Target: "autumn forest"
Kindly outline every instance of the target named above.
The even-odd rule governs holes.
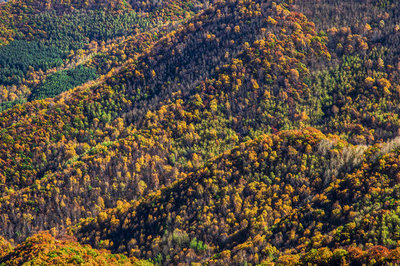
[[[0,0],[0,265],[395,265],[400,263],[400,2],[393,0],[274,0]]]

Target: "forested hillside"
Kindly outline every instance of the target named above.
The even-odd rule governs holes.
[[[1,243],[1,247],[6,247],[0,254],[0,261],[1,265],[85,265],[151,265],[151,263],[144,261],[140,261],[133,257],[129,258],[120,254],[112,254],[108,251],[104,250],[95,250],[88,246],[82,246],[71,240],[63,239],[56,239],[47,233],[41,233],[31,237],[13,249],[10,244],[5,242]]]
[[[279,26],[264,20],[261,13],[249,23],[244,23],[248,17],[247,13],[237,16],[228,16],[241,7],[230,3],[224,16],[213,16],[220,9],[214,8],[188,22],[190,27],[185,28],[162,39],[146,54],[98,86],[90,89],[79,89],[53,103],[46,101],[38,102],[46,112],[32,116],[28,109],[20,109],[18,124],[28,123],[31,128],[20,131],[20,126],[12,122],[16,117],[13,112],[17,108],[4,112],[2,123],[5,129],[3,139],[12,139],[14,146],[3,146],[6,175],[3,182],[4,201],[8,201],[2,209],[10,219],[4,220],[3,230],[22,238],[32,229],[48,229],[61,223],[73,223],[84,217],[91,216],[103,208],[115,206],[116,200],[130,200],[173,182],[186,171],[194,169],[210,158],[260,131],[270,131],[272,126],[281,127],[285,125],[274,125],[284,114],[264,118],[270,120],[271,126],[264,128],[264,121],[253,121],[253,108],[244,102],[263,100],[265,105],[260,105],[260,114],[279,101],[281,92],[274,93],[273,88],[280,80],[278,76],[290,75],[290,69],[303,60],[307,64],[305,52],[311,58],[325,58],[326,51],[322,42],[314,41],[313,46],[301,53],[296,50],[280,52],[280,57],[289,59],[281,65],[274,63],[275,51],[287,45],[295,46],[293,35],[304,33],[292,31],[280,35],[280,44],[269,50],[264,41],[252,41],[252,46],[243,42],[257,36],[252,33],[259,27],[260,38],[277,38],[274,34],[261,27],[280,28],[293,18],[303,24],[308,23],[303,16],[287,13],[286,17],[282,17]],[[273,78],[252,72],[256,49],[264,49],[262,57],[267,67],[276,69]],[[225,28],[216,27],[220,22],[213,20],[230,20],[232,24],[232,30],[228,35]],[[27,218],[23,224],[8,213],[20,209]],[[23,145],[36,153],[30,158],[17,150]],[[169,41],[183,39],[181,52],[175,52],[176,44]],[[257,84],[268,78],[276,81],[262,88]],[[235,41],[241,50],[236,51],[228,39],[243,36]],[[198,25],[200,20],[202,28],[189,35],[191,25]],[[62,117],[63,124],[53,124],[52,118],[56,115]],[[226,82],[230,75],[237,77],[232,85]],[[27,194],[32,205],[19,200]],[[257,98],[258,93],[262,96],[269,92],[271,99]],[[302,86],[299,75],[295,81],[300,91]],[[248,3],[249,12],[259,7]],[[243,106],[243,111],[239,114],[234,106]],[[306,33],[312,37],[315,33],[311,27]],[[223,44],[218,44],[217,38],[227,38]],[[203,82],[196,73],[204,73]],[[205,60],[212,60],[216,63],[205,64]],[[219,45],[225,45],[226,49],[216,49]],[[237,95],[245,95],[240,103]],[[182,68],[177,76],[176,65]],[[33,103],[25,108],[37,108]],[[211,21],[204,21],[204,17],[210,17]],[[161,54],[156,57],[152,54],[156,52]],[[169,53],[178,53],[172,58]],[[195,52],[202,49],[203,53]],[[252,93],[245,91],[250,88]],[[271,14],[277,12],[271,9]],[[305,64],[303,71],[307,72]]]
[[[146,264],[261,264],[276,263],[280,265],[347,265],[400,263],[399,177],[400,87],[400,7],[397,1],[301,1],[237,0],[215,1],[186,0],[152,1],[61,1],[13,0],[0,5],[0,236],[0,264]]]
[[[311,250],[306,257],[293,256],[297,261],[340,260],[368,261],[366,254],[364,258],[361,250],[348,251],[336,249],[354,243],[373,249],[377,260],[396,261],[400,259],[393,250],[392,257],[384,258],[391,252],[385,247],[370,247],[379,244],[392,248],[397,247],[398,238],[393,229],[399,226],[398,211],[399,201],[393,199],[396,188],[396,180],[386,176],[391,172],[398,171],[396,151],[381,155],[382,147],[351,146],[337,138],[328,137],[315,130],[308,129],[301,131],[292,131],[260,136],[218,156],[187,177],[137,202],[121,204],[113,210],[101,213],[94,219],[88,219],[79,226],[77,234],[80,241],[141,257],[156,258],[158,263],[173,263],[194,261],[227,264],[257,263],[269,261],[289,259],[281,255],[290,252],[295,254]],[[357,258],[352,257],[352,252],[358,252]],[[367,174],[371,178],[363,179]]]
[[[123,61],[112,58],[113,66],[98,64],[96,58],[103,58],[105,53],[109,55],[121,55],[123,60],[137,47],[126,47],[125,42],[143,33],[150,33],[151,39],[156,39],[174,28],[174,24],[184,20],[200,10],[203,5],[202,1],[171,1],[160,4],[155,3],[151,4],[121,1],[40,1],[34,0],[24,1],[14,0],[0,8],[2,22],[1,26],[0,46],[0,89],[3,93],[0,97],[0,112],[16,104],[27,101],[39,98],[53,97],[71,87],[60,90],[56,84],[48,85],[47,78],[54,79],[54,72],[62,72],[73,79],[73,75],[68,75],[68,69],[84,76],[89,71],[96,71],[98,75],[106,73],[114,67],[121,67]],[[80,85],[97,77],[87,75],[85,79],[78,79]],[[89,69],[75,68],[84,64],[92,64]],[[113,48],[123,43],[123,47],[117,50]],[[108,53],[110,49],[114,50],[112,54]]]

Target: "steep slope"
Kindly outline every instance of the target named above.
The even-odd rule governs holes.
[[[73,100],[68,101],[65,103],[60,103],[60,106],[64,106],[66,104],[73,106],[76,99],[71,99]],[[94,96],[90,95],[91,99],[90,98],[91,102],[101,99],[102,95]],[[14,119],[18,117],[13,115],[15,114],[16,115],[17,114],[12,112],[8,114],[6,112],[2,117],[6,119],[5,121],[10,114]],[[93,110],[83,110],[84,111],[83,116],[92,119],[94,118],[89,116],[88,112],[93,112]],[[102,119],[109,120],[107,114],[105,115],[107,116],[103,116],[104,111],[103,111],[98,118]],[[104,88],[106,86],[103,86],[93,92],[94,93],[108,90]],[[3,127],[7,127],[12,124],[15,120],[13,121],[9,121],[4,124],[3,123]],[[89,98],[89,95],[83,95],[79,97],[88,98]],[[144,47],[140,47],[140,50],[142,51],[146,48]],[[18,114],[19,118],[22,118],[23,114]],[[24,140],[26,141],[30,138],[24,137]],[[66,122],[68,121],[67,117],[66,119],[61,119]],[[68,100],[68,98],[72,98],[73,96],[71,97],[66,97]],[[116,116],[120,115],[119,113],[114,116]],[[129,71],[125,71],[126,74]],[[113,75],[111,73],[109,76]],[[48,117],[51,118],[51,115]],[[78,92],[76,93],[80,93],[82,92]],[[124,74],[120,75],[123,76]],[[30,111],[26,112],[29,113]],[[132,63],[131,66],[132,68]],[[91,107],[90,105],[89,108]],[[24,108],[26,107],[21,107]],[[118,110],[113,110],[116,111]]]
[[[248,255],[240,256],[250,262],[247,257],[256,248],[261,251],[267,248],[268,242],[263,241],[275,223],[307,204],[317,192],[323,188],[325,183],[324,171],[329,164],[329,157],[317,152],[326,137],[314,130],[307,130],[303,132],[287,132],[276,135],[266,136],[242,144],[238,147],[219,156],[194,173],[164,189],[144,198],[142,201],[122,204],[115,210],[100,213],[95,219],[83,223],[77,234],[81,241],[142,257],[154,258],[160,255],[164,263],[176,263],[184,261],[200,261],[226,249],[232,251],[232,258],[244,248],[234,251],[234,247],[239,245],[254,237],[260,238],[250,250],[243,250]],[[191,246],[191,241],[201,241],[205,244],[197,250]],[[337,141],[337,146],[330,147],[332,151],[343,143]]]
[[[205,78],[210,78],[214,75],[223,78],[225,69],[213,75],[213,68],[218,67],[231,58],[223,59],[225,55],[234,53],[237,48],[229,46],[229,41],[225,40],[225,45],[218,49],[209,48],[211,55],[203,52],[200,56],[194,52],[203,48],[209,36],[201,36],[198,46],[193,46],[190,42],[185,46],[189,51],[184,51],[192,56],[183,61],[180,55],[171,62],[163,61],[170,57],[166,49],[171,53],[175,53],[173,48],[176,44],[165,45],[169,38],[180,39],[187,35],[189,29],[185,28],[176,35],[167,36],[150,51],[161,54],[159,60],[151,64],[161,68],[169,67],[169,71],[159,71],[160,77],[156,76],[152,77],[153,73],[157,73],[158,68],[151,69],[145,62],[152,60],[152,55],[145,55],[137,62],[138,67],[133,66],[128,67],[119,74],[109,78],[105,84],[90,89],[84,88],[65,95],[61,98],[54,101],[44,101],[27,104],[4,113],[1,118],[2,127],[5,131],[3,135],[4,140],[14,137],[12,132],[18,128],[25,128],[29,129],[16,137],[23,139],[24,143],[32,149],[42,140],[50,140],[57,143],[57,137],[61,132],[67,141],[77,138],[77,142],[88,142],[84,137],[81,141],[77,135],[80,129],[84,130],[83,135],[93,135],[92,129],[86,129],[96,124],[96,129],[101,130],[120,117],[125,117],[126,122],[134,122],[137,126],[141,125],[141,115],[147,113],[149,108],[157,110],[165,99],[168,99],[172,92],[182,91],[185,96],[197,87],[196,80],[188,78],[198,72],[204,72]],[[284,65],[275,64],[272,60],[276,58],[272,51],[265,50],[264,58],[272,61],[268,66],[274,65],[274,75],[258,77],[259,79],[272,78],[278,75],[288,75],[291,65],[296,65],[305,55],[296,51],[284,50],[277,54],[287,61]],[[255,42],[254,47],[247,47],[233,63],[232,68],[238,67],[242,64],[247,64],[251,67],[256,55],[256,49],[265,48],[266,42]],[[171,71],[177,71],[171,67],[179,64],[178,62],[184,63],[182,69],[191,69],[188,74],[176,77],[177,81],[171,81],[171,76],[175,76],[175,72],[169,73]],[[240,35],[233,32],[231,37],[239,36],[242,40],[237,42],[244,44],[247,39],[251,41],[254,35],[250,29],[254,25]],[[200,62],[213,57],[213,53],[218,53],[219,60],[213,60],[220,63],[214,65],[202,63],[196,64],[191,62]],[[285,38],[281,45],[293,45],[290,34],[282,34],[280,38]],[[34,177],[37,170],[37,164],[30,165],[29,176]],[[261,14],[259,18],[254,18],[254,24],[262,22],[271,27]],[[205,84],[206,90],[210,90],[212,85],[219,85],[221,81],[216,80],[209,84]],[[52,125],[51,119],[63,121],[63,125]],[[215,27],[215,22],[204,25],[204,32],[208,31],[207,27]],[[190,85],[184,87],[180,82],[187,78]],[[257,79],[253,80],[245,74],[242,79],[251,79],[252,84],[256,85]],[[31,135],[34,129],[39,139],[33,140]],[[274,41],[274,36],[265,32],[266,36]],[[306,23],[305,18],[299,17],[299,22]],[[245,17],[243,19],[230,17],[244,23]],[[277,86],[280,80],[275,80],[272,85]],[[273,44],[278,50],[283,48],[279,45]],[[286,19],[282,19],[282,27],[285,26]],[[250,71],[250,69],[240,69],[234,71]],[[207,14],[196,19],[201,21]],[[143,80],[143,74],[147,77],[145,84]],[[308,34],[315,34],[310,28]],[[248,62],[241,62],[247,56]],[[41,114],[33,112],[42,109]],[[135,110],[143,106],[148,106],[139,110]],[[57,164],[63,162],[51,160]],[[87,101],[84,107],[82,105],[83,101]],[[226,11],[231,15],[234,11]],[[296,18],[289,16],[287,20]],[[192,65],[197,67],[191,71]],[[43,129],[43,137],[39,133]],[[225,30],[219,30],[220,35]],[[196,33],[192,38],[198,38]],[[245,84],[244,89],[250,84]],[[10,174],[8,179],[13,179]],[[236,88],[242,88],[239,84]],[[60,114],[63,118],[57,118]],[[232,73],[233,76],[239,73]],[[243,35],[246,31],[248,35]],[[228,40],[230,35],[226,35]],[[8,146],[3,148],[12,148]]]
[[[162,32],[158,32],[159,27],[163,27],[163,32],[174,29],[174,24],[188,18],[202,9],[203,5],[202,1],[165,1],[159,5],[155,3],[144,5],[135,3],[133,8],[125,1],[45,1],[30,1],[18,0],[2,5],[0,9],[2,20],[0,24],[2,30],[0,35],[3,39],[3,45],[0,49],[1,56],[0,61],[0,91],[4,92],[0,96],[0,112],[16,104],[35,99],[51,97],[73,87],[67,87],[60,91],[60,86],[51,86],[52,91],[46,90],[48,86],[47,77],[54,78],[54,72],[60,72],[65,76],[73,77],[64,70],[76,70],[83,73],[88,69],[75,69],[76,65],[83,64],[98,53],[105,53],[110,47],[114,47],[127,38],[146,32],[162,35]],[[96,74],[104,74],[112,68],[103,68]],[[129,48],[125,44],[124,49],[126,53],[124,61],[129,53]],[[88,79],[94,79],[94,77],[89,77],[80,81],[79,85],[84,83]],[[101,67],[95,65],[96,71]],[[57,61],[51,61],[55,57]],[[119,68],[122,64],[117,64]]]
[[[397,248],[399,239],[398,235],[399,219],[399,202],[398,197],[399,187],[398,180],[399,170],[398,166],[399,148],[399,141],[398,139],[382,147],[376,146],[367,150],[360,166],[356,171],[347,173],[333,182],[317,197],[313,198],[313,203],[307,208],[303,209],[299,215],[304,217],[303,226],[309,229],[309,238],[316,239],[309,243],[310,247],[317,248],[323,245],[333,246],[338,245],[344,246],[354,244],[367,247],[374,245],[382,245],[389,248]],[[297,241],[303,237],[303,231],[299,232],[295,227],[289,225],[289,217],[277,230],[285,228],[280,242],[272,241],[277,245],[281,245],[287,248],[302,245]],[[301,234],[290,241],[288,236],[290,231]],[[318,222],[324,225],[318,227]]]
[[[394,198],[399,186],[391,173],[398,173],[398,143],[392,143],[383,149],[352,146],[335,137],[327,137],[314,129],[291,131],[261,136],[219,156],[208,162],[200,169],[166,188],[132,203],[121,203],[117,208],[101,213],[95,218],[83,221],[75,231],[80,241],[142,258],[151,258],[162,264],[174,263],[209,262],[223,264],[260,263],[295,260],[299,263],[338,263],[342,261],[359,262],[374,261],[399,261],[398,250],[389,251],[386,247],[397,248],[398,202]],[[369,249],[366,253],[359,248]]]
[[[307,93],[307,86],[300,80],[307,75],[308,60],[318,60],[317,54],[326,53],[322,38],[316,36],[312,26],[305,17],[271,4],[268,11],[272,17],[266,18],[259,4],[221,3],[196,17],[177,32],[169,35],[156,44],[148,53],[98,86],[78,89],[54,100],[40,101],[11,109],[2,115],[4,154],[2,166],[7,187],[3,186],[2,211],[3,232],[9,236],[21,240],[33,231],[68,225],[78,221],[82,217],[94,215],[104,208],[114,206],[118,199],[131,200],[172,182],[189,171],[201,166],[201,162],[226,150],[247,137],[270,131],[272,127],[283,128],[278,122],[285,114],[278,103],[284,100],[287,108],[295,103],[299,108],[292,106],[290,116],[298,124],[302,123],[301,109],[314,100],[312,93]],[[32,157],[19,153],[20,149],[36,151]],[[253,120],[256,115],[266,114],[265,120]],[[287,88],[287,93],[279,89],[280,83],[284,83]],[[266,79],[271,80],[267,86],[258,87]],[[298,102],[287,96],[296,95]],[[259,64],[258,72],[254,71],[255,64]],[[206,81],[198,80],[202,76]],[[252,101],[254,105],[245,104]]]
[[[135,23],[137,30],[122,27],[104,35],[95,35],[96,29],[85,29],[97,41],[89,44],[87,40],[69,43],[78,47],[87,43],[86,51],[73,50],[67,57],[70,65],[55,74],[48,70],[32,95],[32,100],[43,98],[77,69],[82,74],[94,69],[101,78],[50,99],[35,101],[14,107],[0,114],[0,234],[19,242],[41,230],[61,231],[85,218],[74,231],[81,242],[163,264],[198,263],[234,264],[274,262],[284,264],[381,264],[399,262],[399,153],[397,136],[399,131],[400,86],[398,61],[399,3],[392,1],[284,1],[283,5],[268,1],[232,1],[220,1],[192,18],[187,17],[208,5],[201,2],[158,2],[132,1],[116,8],[111,14],[136,14],[128,23]],[[18,30],[22,48],[25,44],[29,62],[33,51],[43,52],[43,62],[52,67],[67,58],[48,44],[29,42],[29,31]],[[53,2],[57,19],[76,18],[73,9]],[[104,16],[105,2],[89,2],[95,15]],[[127,33],[131,36],[117,38],[100,48],[96,42]],[[31,5],[28,12],[42,12],[42,5]],[[43,39],[50,37],[32,26],[32,31]],[[33,79],[38,75],[39,69],[30,73]],[[325,16],[337,10],[337,17]],[[297,11],[308,14],[314,23]],[[50,18],[41,13],[42,22]],[[177,26],[186,15],[187,22]],[[14,251],[10,256],[21,260]],[[0,47],[8,51],[11,44]],[[159,15],[160,21],[150,20]],[[48,91],[41,96],[42,88]]]
[[[326,92],[323,109],[325,114],[324,126],[319,128],[325,132],[340,134],[354,144],[372,144],[385,140],[389,140],[397,136],[400,128],[398,116],[399,96],[400,52],[399,39],[400,35],[398,22],[400,17],[399,1],[342,1],[330,0],[317,2],[313,1],[292,1],[294,9],[310,16],[318,29],[327,31],[329,38],[328,47],[333,59],[330,67],[324,71],[319,70],[310,82],[314,88],[319,88]]]

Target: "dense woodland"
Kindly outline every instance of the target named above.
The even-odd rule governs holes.
[[[0,264],[11,265],[26,263],[49,264],[169,264],[190,263],[213,264],[347,265],[400,263],[400,124],[400,2],[387,0],[271,1],[267,0],[185,1],[61,1],[13,0],[0,6],[0,236]]]
[[[70,239],[56,239],[48,233],[40,233],[28,238],[18,246],[14,247],[4,239],[0,239],[0,247],[3,248],[0,252],[0,261],[1,265],[87,265],[134,265],[141,266],[152,265],[150,262],[139,260],[133,257],[129,258],[121,254],[112,254],[106,250],[96,250],[87,245],[83,246]]]
[[[38,98],[30,94],[35,90],[40,90],[40,85],[48,77],[55,72],[68,70],[77,65],[89,64],[93,59],[97,74],[104,74],[116,67],[120,67],[128,58],[127,56],[137,51],[137,47],[125,48],[130,45],[129,40],[134,39],[139,34],[146,34],[147,38],[156,39],[175,28],[177,23],[183,21],[209,4],[201,1],[165,1],[161,4],[154,3],[117,1],[42,1],[31,0],[27,1],[12,1],[3,5],[0,11],[1,18],[0,31],[0,44],[4,44],[0,49],[0,89],[3,93],[0,97],[0,111],[5,110],[16,104]],[[52,87],[52,91],[48,93],[43,90],[40,98],[53,97],[61,92]],[[96,60],[110,56],[114,56],[106,62]],[[104,54],[105,50],[115,50]],[[80,85],[86,82],[82,79]],[[119,45],[119,49],[112,48]]]

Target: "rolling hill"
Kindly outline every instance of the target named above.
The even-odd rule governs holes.
[[[133,264],[138,263],[173,264],[293,264],[346,265],[398,263],[400,238],[399,199],[399,121],[400,95],[399,4],[395,1],[297,1],[239,0],[217,1],[57,1],[13,0],[0,6],[0,233],[5,252],[0,253],[0,263],[74,263],[74,255],[65,251],[76,244],[76,255],[85,263]],[[92,248],[107,249],[116,255]]]

